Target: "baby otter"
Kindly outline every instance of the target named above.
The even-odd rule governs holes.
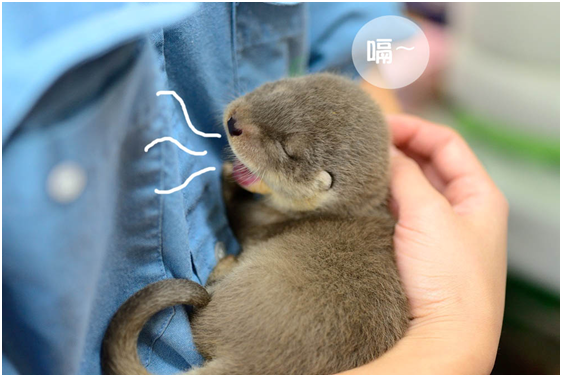
[[[230,223],[242,246],[240,256],[228,256],[220,261],[207,282],[207,291],[196,283],[181,279],[164,280],[150,285],[133,296],[119,309],[107,331],[103,349],[105,373],[141,374],[148,373],[140,362],[136,350],[138,335],[144,324],[155,312],[172,305],[189,304],[198,307],[191,321],[195,345],[207,361],[203,366],[189,372],[195,374],[331,374],[355,368],[375,359],[395,344],[405,333],[408,323],[408,307],[395,264],[392,240],[394,221],[387,208],[389,189],[389,133],[379,107],[353,81],[331,74],[317,74],[268,83],[231,103],[226,110],[224,121],[235,162],[223,167],[223,189]]]

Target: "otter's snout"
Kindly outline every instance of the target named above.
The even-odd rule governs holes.
[[[236,126],[237,121],[236,120],[236,116],[234,112],[231,117],[228,119],[227,123],[229,134],[232,136],[238,136],[242,134],[242,129]]]

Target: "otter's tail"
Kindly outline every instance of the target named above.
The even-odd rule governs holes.
[[[203,307],[209,303],[211,297],[204,287],[194,282],[184,279],[168,279],[151,284],[134,294],[121,306],[112,319],[104,337],[102,348],[102,366],[104,374],[122,374],[129,375],[134,374],[150,374],[141,363],[137,350],[138,337],[145,323],[156,313],[168,307],[181,304]]]

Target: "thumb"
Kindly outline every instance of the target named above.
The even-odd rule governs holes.
[[[391,160],[391,186],[392,204],[393,210],[398,212],[401,216],[407,213],[418,212],[425,209],[433,209],[437,206],[448,204],[446,200],[431,184],[425,176],[418,164],[393,146],[390,147]]]

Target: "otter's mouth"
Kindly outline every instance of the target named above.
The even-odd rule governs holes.
[[[261,180],[258,176],[251,172],[249,168],[240,161],[241,160],[236,159],[233,163],[233,174],[232,172],[233,177],[240,186],[246,187],[251,185]]]
[[[232,176],[237,183],[246,190],[254,193],[263,194],[267,194],[271,193],[271,189],[262,180],[237,158],[233,163],[233,167]]]

